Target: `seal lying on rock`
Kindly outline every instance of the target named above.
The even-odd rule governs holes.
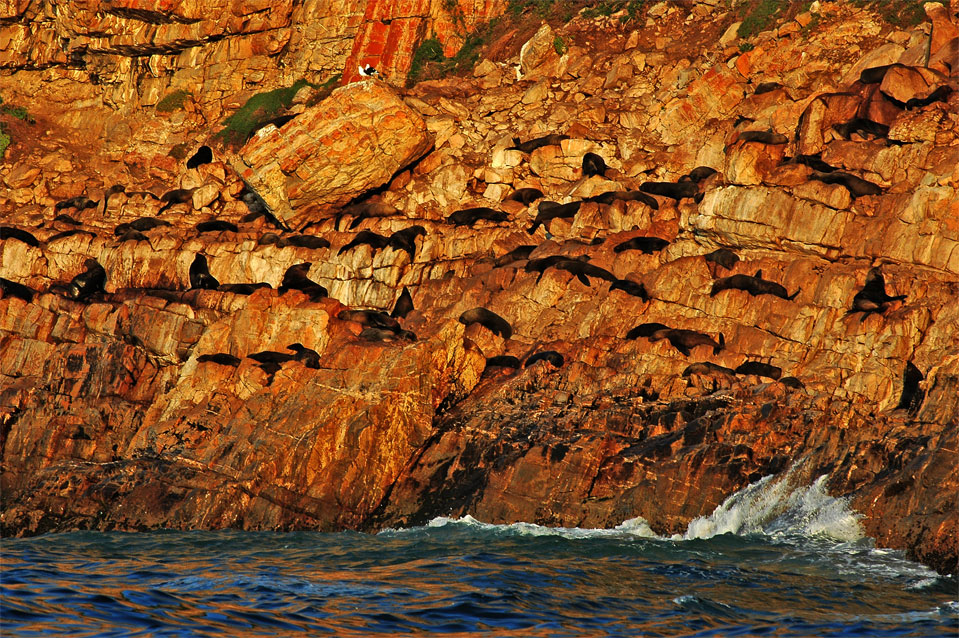
[[[738,255],[731,250],[725,248],[721,248],[704,255],[704,260],[722,267],[727,270],[731,270],[739,260]]]
[[[71,208],[79,210],[83,210],[89,208],[96,208],[99,202],[97,201],[91,200],[85,196],[79,196],[57,202],[54,206],[55,210],[61,210]]]
[[[556,351],[552,350],[548,350],[538,352],[530,356],[523,365],[525,369],[540,361],[545,361],[557,368],[562,367],[565,361],[563,355]]]
[[[507,213],[487,207],[475,207],[456,211],[447,218],[447,222],[457,226],[473,226],[478,220],[487,220],[495,223],[506,222],[509,218]]]
[[[514,145],[508,149],[515,149],[527,154],[541,147],[560,144],[564,140],[569,139],[569,135],[554,134],[550,134],[526,142],[522,142],[517,138],[513,137]]]
[[[519,359],[517,357],[510,355],[500,355],[492,357],[486,359],[486,368],[497,367],[506,367],[515,369],[519,368],[521,364]]]
[[[686,198],[691,198],[696,199],[699,195],[699,191],[697,183],[691,181],[678,183],[666,182],[645,182],[639,188],[643,192],[671,198],[677,201]]]
[[[814,172],[810,175],[810,179],[816,180],[828,184],[839,184],[845,187],[849,192],[853,199],[864,196],[882,194],[882,189],[876,184],[850,174],[836,171],[827,173],[818,172]]]
[[[527,230],[527,234],[533,234],[539,226],[545,224],[554,219],[575,217],[582,204],[582,201],[576,201],[565,204],[560,204],[550,201],[543,201],[539,204],[537,214],[533,221],[532,225]]]
[[[163,206],[159,210],[157,214],[161,213],[173,206],[179,204],[188,203],[192,203],[192,196],[196,188],[192,188],[188,189],[174,189],[166,192],[160,197],[160,201],[165,202]]]
[[[770,364],[757,361],[746,361],[735,368],[736,374],[749,375],[753,375],[778,380],[782,372],[781,368]]]
[[[2,297],[15,297],[31,304],[36,291],[26,285],[18,283],[2,277],[0,277],[0,292],[2,292]]]
[[[522,245],[517,247],[505,254],[495,259],[493,263],[495,267],[502,267],[514,263],[518,261],[527,260],[532,252],[538,247],[534,245]]]
[[[586,198],[582,201],[593,202],[605,205],[609,205],[616,201],[638,201],[646,205],[655,210],[658,210],[659,204],[653,197],[639,190],[634,190],[630,191],[611,191]]]
[[[627,280],[615,280],[610,286],[609,291],[618,290],[622,290],[628,294],[639,298],[645,301],[649,301],[650,297],[643,284]]]
[[[506,320],[497,314],[487,309],[480,307],[476,307],[462,313],[459,318],[459,322],[467,326],[478,323],[495,334],[505,339],[511,338],[512,332],[512,328]]]
[[[237,367],[241,363],[241,359],[227,353],[204,354],[197,358],[197,362],[200,363],[211,362],[219,365],[223,365],[233,367]]]
[[[225,231],[234,232],[238,232],[239,230],[237,225],[227,221],[221,220],[209,220],[207,221],[198,223],[195,227],[199,233],[214,232],[221,232]]]
[[[39,242],[34,235],[22,229],[10,226],[0,226],[0,241],[4,241],[8,239],[15,239],[33,247],[39,247]]]
[[[508,201],[516,201],[526,205],[528,205],[534,201],[543,197],[544,195],[540,189],[528,187],[526,188],[521,188],[516,190],[505,199]]]
[[[644,323],[630,330],[626,335],[626,339],[634,339],[640,337],[644,337],[653,342],[665,339],[674,347],[685,356],[689,355],[693,347],[704,345],[712,347],[715,356],[725,347],[725,336],[720,332],[718,342],[708,335],[685,329],[674,329],[660,323]]]
[[[416,237],[426,235],[426,229],[421,225],[415,225],[395,232],[387,239],[387,245],[395,250],[407,252],[412,263],[414,260],[416,247],[415,242]]]
[[[359,232],[352,241],[340,248],[337,254],[339,255],[359,245],[369,245],[373,254],[378,250],[386,247],[389,242],[387,237],[378,234],[372,231],[366,230]]]
[[[758,270],[754,276],[738,274],[718,279],[713,283],[710,296],[714,296],[723,290],[736,289],[747,291],[752,297],[764,294],[770,294],[786,300],[792,300],[797,296],[801,289],[800,287],[790,296],[784,287],[777,283],[762,279],[762,270]]]
[[[578,278],[580,282],[587,286],[590,285],[589,276],[611,282],[615,282],[616,278],[612,273],[600,267],[579,259],[567,259],[559,260],[554,266],[554,268],[568,272],[572,274]]]
[[[645,254],[651,254],[662,250],[668,246],[670,242],[662,238],[645,236],[643,237],[635,237],[629,240],[623,242],[614,247],[614,252],[619,253],[629,250],[638,250]]]
[[[320,361],[319,354],[314,350],[306,347],[299,343],[294,343],[287,346],[288,350],[295,351],[294,360],[301,362],[305,366],[309,368],[316,369],[320,369]]]

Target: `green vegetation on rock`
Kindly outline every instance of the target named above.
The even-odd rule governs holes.
[[[253,95],[232,115],[223,122],[224,128],[214,136],[227,146],[238,147],[245,143],[257,128],[280,115],[291,106],[293,98],[299,90],[306,86],[317,87],[304,79],[299,79],[291,86]]]
[[[481,48],[486,42],[486,29],[467,34],[462,46],[453,57],[445,57],[442,44],[435,38],[429,38],[423,41],[414,53],[408,77],[410,83],[444,76],[449,74],[471,70],[478,62]]]
[[[12,142],[12,138],[10,136],[7,132],[4,123],[0,122],[0,158],[2,158],[6,150]]]
[[[186,101],[192,98],[192,94],[185,90],[177,90],[168,94],[157,103],[155,107],[156,111],[165,113],[169,113],[174,111],[183,109]]]

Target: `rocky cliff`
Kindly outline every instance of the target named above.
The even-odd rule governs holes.
[[[468,513],[485,521],[607,527],[641,515],[660,533],[677,532],[753,480],[792,469],[808,482],[825,473],[831,493],[848,497],[868,534],[945,572],[956,571],[959,411],[959,127],[956,58],[958,7],[929,3],[919,27],[897,29],[865,9],[843,2],[793,6],[759,34],[738,38],[736,13],[718,2],[662,3],[609,17],[591,13],[530,28],[532,13],[504,23],[473,73],[401,87],[417,44],[436,35],[452,54],[467,30],[504,11],[504,2],[162,2],[138,0],[55,3],[21,0],[0,8],[2,122],[11,142],[1,167],[0,446],[3,455],[1,528],[5,535],[76,529],[206,528],[367,530]],[[232,140],[219,134],[244,113],[251,124]],[[379,78],[357,78],[361,63],[380,68]]]

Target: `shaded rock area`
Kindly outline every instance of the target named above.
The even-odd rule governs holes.
[[[243,13],[257,3],[181,4],[103,3],[94,25],[85,8],[64,9],[54,20],[28,1],[8,6],[22,22],[4,22],[3,97],[34,114],[0,166],[0,438],[3,535],[23,535],[74,529],[204,528],[370,530],[468,514],[485,521],[609,527],[642,515],[658,533],[677,533],[752,481],[792,469],[811,482],[826,473],[831,494],[848,498],[867,534],[944,572],[956,572],[959,476],[959,80],[947,57],[955,6],[927,5],[931,22],[901,31],[853,4],[821,2],[813,29],[806,13],[738,44],[720,2],[659,5],[657,17],[627,26],[615,15],[544,28],[504,60],[484,59],[471,74],[399,88],[380,78],[348,84],[321,102],[298,96],[292,120],[263,128],[236,152],[207,146],[212,124],[244,103],[254,82],[287,87],[278,59],[333,69],[313,57],[335,37],[340,64],[367,63],[355,31],[396,23],[392,14],[306,2]],[[140,108],[188,78],[198,90],[184,109],[165,116]],[[378,53],[402,73],[398,35]],[[88,35],[54,47],[70,19]],[[491,1],[477,15],[502,10]]]

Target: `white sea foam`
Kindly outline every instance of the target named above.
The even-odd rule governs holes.
[[[646,520],[641,517],[632,518],[611,529],[564,527],[551,527],[522,522],[498,525],[482,522],[469,515],[460,518],[438,517],[430,520],[426,527],[433,528],[451,526],[470,527],[480,530],[500,532],[523,536],[556,536],[571,539],[577,539],[607,537],[629,537],[658,538],[648,524]]]
[[[865,537],[859,522],[861,515],[849,509],[847,499],[831,497],[825,490],[826,475],[822,476],[808,487],[797,487],[793,481],[794,474],[790,471],[783,477],[766,477],[727,498],[711,515],[695,519],[689,523],[684,539],[703,539],[726,533],[739,535],[760,534],[776,537],[791,536],[827,538],[848,543]]]

